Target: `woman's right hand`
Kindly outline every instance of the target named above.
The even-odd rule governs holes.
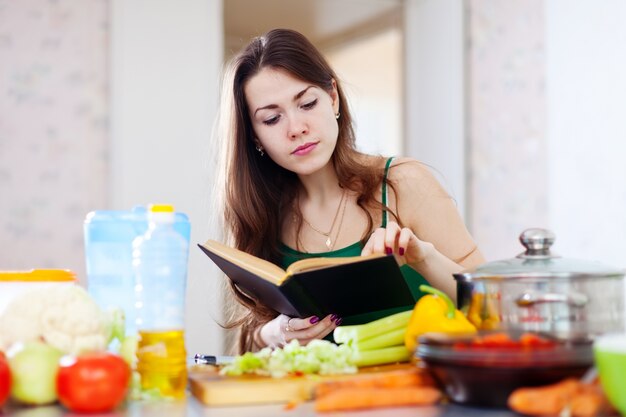
[[[274,347],[281,347],[292,340],[297,339],[301,345],[305,345],[315,339],[319,339],[323,338],[333,331],[341,322],[341,319],[335,315],[328,315],[322,319],[315,316],[300,319],[281,314],[261,327],[259,334],[261,341],[265,346]]]

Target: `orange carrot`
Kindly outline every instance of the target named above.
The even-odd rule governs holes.
[[[527,388],[520,388],[512,392],[508,399],[508,404],[511,409],[522,414],[537,416],[557,416],[570,402],[579,389],[580,385],[579,381],[572,379],[567,379],[555,384],[541,387]]]
[[[602,415],[611,415],[612,408],[601,388],[598,384],[586,384],[574,379],[567,379],[558,383],[548,386],[529,388],[521,388],[513,392],[508,399],[509,408],[522,414],[534,416],[557,416],[566,409],[572,417],[594,417]]]
[[[600,386],[596,385],[589,385],[581,384],[580,392],[571,400],[570,409],[572,417],[593,417],[601,415],[610,415],[611,407]]]
[[[300,402],[298,401],[289,401],[283,406],[284,410],[290,410],[294,409],[298,406]]]
[[[431,405],[437,403],[441,398],[441,392],[435,388],[431,387],[404,387],[388,388],[366,387],[356,387],[352,388],[344,387],[316,398],[315,403],[315,411],[322,412],[339,411],[381,407],[417,405]]]
[[[330,392],[344,388],[374,388],[397,387],[426,386],[434,386],[434,381],[426,370],[415,367],[414,368],[397,370],[368,374],[364,374],[323,382],[316,386],[315,393],[316,397],[325,395]]]

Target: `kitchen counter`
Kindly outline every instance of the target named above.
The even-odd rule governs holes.
[[[456,405],[447,405],[423,407],[383,408],[364,411],[329,413],[315,413],[313,401],[300,404],[293,409],[287,410],[284,405],[266,405],[227,407],[206,407],[190,395],[186,401],[168,402],[132,402],[126,407],[114,412],[93,415],[99,417],[225,417],[301,417],[318,416],[381,417],[389,416],[392,412],[394,417],[515,417],[519,415],[504,409],[492,409],[468,407]],[[5,407],[5,413],[1,416],[22,417],[78,417],[78,414],[69,412],[59,405],[52,406],[28,407]]]

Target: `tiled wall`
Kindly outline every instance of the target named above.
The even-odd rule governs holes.
[[[108,83],[107,57],[109,32],[107,0],[0,0],[0,269],[51,268],[68,268],[76,271],[84,280],[82,223],[88,211],[105,207],[107,193]]]
[[[467,66],[468,119],[469,187],[467,191],[470,223],[473,234],[487,258],[492,260],[512,257],[523,250],[517,239],[520,232],[529,227],[548,227],[547,179],[546,107],[545,100],[544,0],[525,0],[499,1],[469,0],[467,4],[467,30],[468,35]]]

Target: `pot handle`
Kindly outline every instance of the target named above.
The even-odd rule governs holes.
[[[570,306],[578,308],[584,307],[589,302],[589,298],[586,294],[578,293],[563,294],[551,293],[538,294],[528,293],[522,293],[515,301],[519,307],[530,307],[542,303],[564,303]]]

